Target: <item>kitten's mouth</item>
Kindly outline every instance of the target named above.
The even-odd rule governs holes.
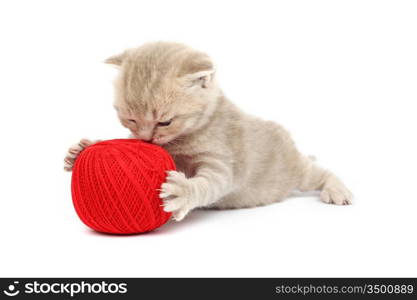
[[[133,133],[133,136],[137,139],[145,142],[154,144],[162,146],[162,145],[170,143],[173,139],[172,137],[165,137],[167,136],[159,137],[153,137],[152,139],[148,140],[141,139],[136,133]]]
[[[172,140],[171,139],[163,138],[165,137],[161,137],[159,138],[153,138],[151,142],[154,144],[160,145],[160,146],[168,143]]]

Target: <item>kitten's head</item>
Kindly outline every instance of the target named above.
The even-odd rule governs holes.
[[[210,58],[206,55],[181,44],[160,42],[146,44],[136,49],[130,49],[121,54],[108,58],[106,62],[120,67],[120,73],[115,83],[116,92],[115,107],[122,125],[128,128],[136,138],[162,145],[168,143],[180,136],[188,134],[204,126],[208,121],[216,106],[219,97],[219,89],[214,80],[214,70]]]

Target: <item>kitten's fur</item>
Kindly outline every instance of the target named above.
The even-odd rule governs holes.
[[[160,196],[163,200],[165,210],[173,213],[174,219],[181,220],[195,207],[235,208],[250,207],[272,203],[284,199],[294,188],[302,191],[321,190],[321,198],[325,203],[350,204],[352,195],[339,179],[330,172],[318,166],[309,158],[298,152],[288,132],[276,123],[259,119],[242,112],[224,96],[215,79],[213,65],[209,56],[178,43],[155,42],[146,44],[136,49],[130,49],[119,55],[111,57],[105,62],[119,66],[120,74],[115,83],[116,89],[115,107],[122,124],[130,130],[133,138],[143,139],[161,145],[172,155],[179,171],[170,171],[166,183],[162,184]],[[81,149],[95,142],[83,140],[78,144],[72,147],[67,155],[65,166],[70,171],[74,161]]]

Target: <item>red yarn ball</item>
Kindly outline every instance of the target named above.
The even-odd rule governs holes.
[[[161,206],[162,202],[159,196],[159,190],[167,175],[166,171],[175,169],[175,165],[170,155],[162,147],[133,139],[117,139],[115,140],[103,141],[88,147],[81,152],[74,165],[72,177],[72,197],[75,210],[82,221],[91,228],[100,232],[116,234],[130,234],[147,232],[161,226],[169,220],[170,214],[165,212]]]

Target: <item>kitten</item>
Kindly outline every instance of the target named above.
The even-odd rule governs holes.
[[[286,197],[294,188],[302,191],[321,190],[321,201],[342,205],[351,203],[351,193],[335,175],[317,165],[309,158],[298,152],[288,132],[276,123],[259,119],[242,112],[224,96],[215,79],[215,73],[212,62],[207,55],[181,44],[162,42],[146,44],[136,49],[130,49],[121,54],[108,58],[105,62],[118,66],[120,73],[115,82],[116,97],[114,105],[122,125],[129,129],[132,137],[161,145],[172,155],[179,171],[169,171],[166,182],[162,185],[160,195],[164,204],[164,210],[172,213],[175,220],[180,221],[193,209],[198,207],[231,208],[252,207],[276,202]],[[94,141],[82,140],[79,144],[71,147],[65,159],[65,169],[70,171],[77,156],[85,147],[91,145]]]

